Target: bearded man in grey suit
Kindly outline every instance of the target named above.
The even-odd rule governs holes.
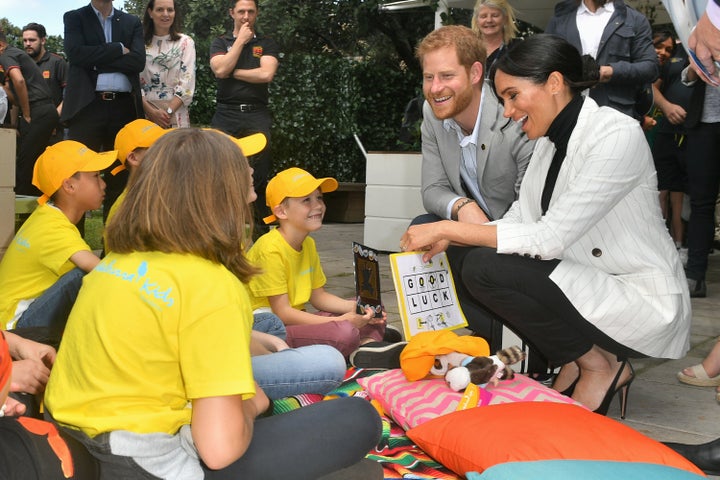
[[[448,219],[466,223],[480,224],[501,218],[515,200],[534,145],[513,121],[502,116],[504,111],[493,92],[484,82],[485,49],[476,34],[464,26],[445,26],[430,33],[418,44],[417,55],[423,69],[423,90],[426,101],[423,108],[422,139],[422,196],[424,207],[429,214],[414,219],[413,224]],[[474,302],[465,302],[461,282],[457,282],[460,299],[471,329],[488,340],[492,340],[492,316],[483,310]],[[451,266],[460,264],[467,248],[455,247],[448,250]]]

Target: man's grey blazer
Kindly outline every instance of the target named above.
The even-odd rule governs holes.
[[[477,173],[478,185],[489,210],[487,214],[492,221],[503,216],[517,196],[520,184],[533,150],[534,141],[530,141],[515,122],[503,117],[503,110],[490,86],[486,83],[483,88],[480,126],[477,149]],[[422,198],[426,211],[447,219],[447,206],[452,199],[458,196],[472,197],[470,192],[465,192],[461,184],[460,169],[462,154],[456,132],[445,128],[442,121],[436,118],[429,104],[425,102],[423,108],[422,139]]]

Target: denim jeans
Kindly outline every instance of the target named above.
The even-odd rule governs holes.
[[[255,379],[271,400],[306,393],[324,394],[339,386],[343,379],[347,368],[342,354],[335,348],[325,345],[312,345],[302,347],[287,349],[272,354],[252,356],[252,368]]]
[[[252,329],[256,331],[269,334],[285,340],[287,335],[285,326],[281,319],[278,316],[271,312],[255,312],[253,315],[253,325]]]
[[[48,327],[52,330],[63,330],[82,284],[82,280],[86,272],[77,267],[62,276],[49,288],[29,305],[19,318],[15,327]]]

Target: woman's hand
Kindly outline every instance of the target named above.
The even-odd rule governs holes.
[[[165,111],[159,108],[158,108],[146,101],[143,101],[143,104],[146,118],[156,124],[163,128],[169,128],[171,125],[171,119],[169,114]]]
[[[422,257],[423,262],[427,262],[435,255],[446,250],[450,244],[450,241],[442,237],[441,231],[442,225],[445,221],[410,226],[401,239],[400,245],[402,251],[427,251]]]

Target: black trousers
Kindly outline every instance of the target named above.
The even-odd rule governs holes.
[[[714,215],[720,177],[720,123],[700,123],[696,127],[688,129],[687,136],[686,164],[691,211],[687,231],[688,259],[686,273],[688,278],[700,281],[704,280],[708,265],[708,255],[712,247],[715,224]]]
[[[268,227],[264,224],[263,219],[271,213],[266,204],[266,189],[272,167],[272,163],[270,147],[272,118],[271,112],[267,107],[259,106],[251,111],[241,111],[239,106],[218,104],[211,122],[212,127],[222,131],[234,137],[239,138],[256,133],[263,133],[267,138],[267,146],[263,151],[249,158],[249,162],[253,169],[253,180],[257,198],[253,205],[255,220],[255,231],[254,238],[263,233],[268,231]]]
[[[299,409],[255,420],[251,442],[246,451],[238,460],[221,470],[211,470],[202,464],[206,480],[233,480],[237,479],[268,480],[282,479],[313,480],[358,465],[361,470],[364,457],[379,443],[382,432],[382,424],[375,408],[365,399],[350,397],[315,403]],[[63,431],[85,445],[100,464],[103,479],[110,480],[155,478],[136,463],[132,458],[112,455],[107,434],[100,434],[92,439],[80,431],[62,427]],[[333,476],[327,478],[358,478],[347,476]],[[383,478],[380,471],[376,478]],[[53,420],[47,412],[46,417]],[[365,476],[369,480],[373,476]]]
[[[116,133],[128,123],[140,117],[135,104],[133,95],[126,93],[118,96],[113,100],[103,100],[98,96],[69,121],[68,139],[80,142],[92,150],[99,152],[113,150]],[[106,184],[105,198],[103,204],[103,219],[107,219],[107,214],[117,198],[123,190],[127,182],[128,173],[126,169],[114,176],[109,173],[113,166],[104,171],[104,180]]]
[[[498,254],[495,249],[479,247],[470,249],[464,257],[460,274],[463,285],[477,302],[492,312],[548,360],[551,366],[556,367],[575,360],[590,350],[594,344],[621,358],[639,358],[645,356],[620,344],[601,331],[581,315],[562,291],[549,277],[561,260],[539,260],[524,256]]]
[[[18,123],[19,139],[18,152],[16,166],[15,193],[20,194],[38,196],[42,194],[32,183],[33,170],[36,161],[48,145],[53,131],[58,123],[58,115],[55,106],[49,101],[31,104],[31,122],[27,123],[21,116]]]

